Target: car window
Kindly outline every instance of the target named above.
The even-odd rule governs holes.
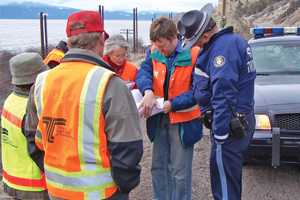
[[[283,44],[275,44],[257,43],[251,45],[253,55],[254,65],[257,72],[284,72],[291,71],[291,72],[295,71],[300,72],[300,45],[297,40],[297,43]]]

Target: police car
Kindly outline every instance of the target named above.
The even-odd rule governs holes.
[[[282,163],[296,164],[300,165],[300,27],[277,27],[275,28],[254,28],[249,31],[255,36],[248,41],[252,49],[254,64],[257,72],[257,76],[255,82],[255,106],[254,108],[256,120],[256,124],[254,136],[246,157],[243,162],[260,162],[269,163],[273,166],[278,166]]]

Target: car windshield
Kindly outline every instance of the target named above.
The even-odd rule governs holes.
[[[253,55],[254,65],[256,69],[257,73],[270,73],[274,72],[278,73],[283,72],[289,72],[293,73],[296,72],[300,72],[300,41],[294,41],[294,43],[288,43],[290,44],[284,43],[285,44],[279,43],[271,43],[273,44],[259,43],[251,44],[252,51]]]

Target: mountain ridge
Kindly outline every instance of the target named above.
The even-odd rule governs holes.
[[[21,2],[23,3],[17,2],[13,2],[8,4],[4,4],[0,5],[0,19],[40,19],[40,12],[46,15],[48,19],[68,19],[69,15],[75,12],[81,11],[81,9],[72,8],[68,7],[60,6],[55,6],[43,3],[34,2],[28,1]],[[104,10],[104,20],[133,20],[133,13],[125,11],[108,11]],[[168,15],[171,13],[167,12],[141,11],[140,13],[138,10],[137,16],[139,20],[151,20],[155,17],[159,17],[162,15]],[[174,16],[178,13],[172,13]]]

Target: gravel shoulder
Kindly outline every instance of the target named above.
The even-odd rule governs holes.
[[[243,185],[242,200],[256,200],[260,199],[279,200],[287,199],[292,200],[300,200],[300,172],[298,167],[293,165],[282,165],[278,168],[274,168],[270,165],[262,164],[245,164],[243,168]],[[209,199],[213,199],[210,186],[209,162],[210,156],[210,144],[209,131],[204,128],[204,135],[202,139],[194,145],[194,150],[192,190],[192,200]],[[144,154],[141,161],[142,170],[140,183],[130,194],[131,199],[138,200],[144,200],[153,199],[151,183],[151,178],[150,169],[151,165],[152,145],[147,136],[146,131],[145,120],[143,119],[139,122],[144,135]]]

